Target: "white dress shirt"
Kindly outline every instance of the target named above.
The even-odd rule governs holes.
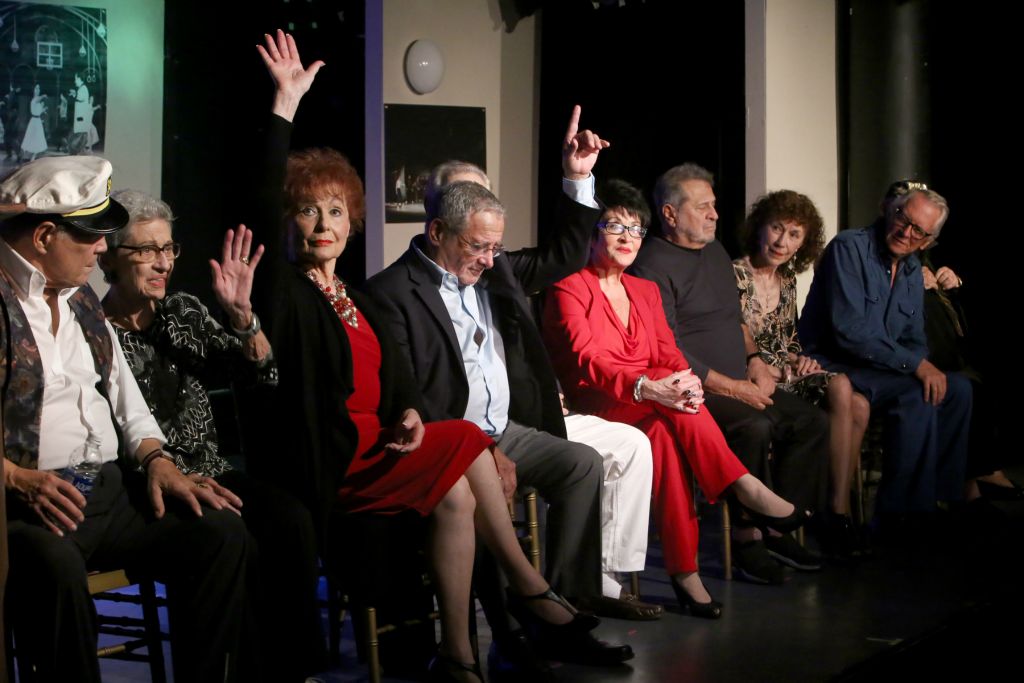
[[[111,407],[122,431],[128,455],[133,458],[143,439],[152,438],[163,444],[165,439],[156,421],[151,414],[125,359],[115,333],[108,321],[106,325],[113,347],[112,367],[107,387],[110,405],[95,387],[100,378],[89,345],[68,301],[78,288],[62,289],[58,295],[58,331],[53,335],[50,308],[43,297],[45,276],[0,238],[0,266],[8,275],[29,323],[37,345],[44,374],[44,383],[38,463],[39,470],[54,470],[66,467],[72,451],[82,446],[91,434],[99,439],[104,462],[116,460],[118,440],[111,416]]]

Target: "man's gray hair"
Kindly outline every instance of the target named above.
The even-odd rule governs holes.
[[[492,212],[504,217],[506,213],[505,206],[485,187],[472,181],[459,181],[441,187],[440,191],[427,206],[427,228],[437,218],[444,224],[443,231],[454,234],[462,234],[470,216],[475,213]]]
[[[164,220],[173,225],[174,217],[169,205],[160,199],[149,194],[136,190],[126,189],[113,192],[110,196],[124,206],[129,215],[129,221],[123,228],[106,236],[108,248],[113,249],[122,244],[128,232],[135,223],[157,220]]]
[[[486,173],[476,165],[468,162],[457,160],[450,160],[440,164],[433,169],[428,180],[426,191],[436,191],[448,184],[453,176],[466,173],[475,175],[480,179],[480,183],[489,190],[491,190],[491,183]]]
[[[712,173],[696,163],[688,162],[670,169],[661,175],[657,181],[653,192],[655,203],[654,209],[664,228],[664,219],[661,208],[667,204],[677,208],[688,199],[682,186],[685,181],[698,180],[706,182],[713,187],[714,183],[714,178]]]
[[[913,196],[920,194],[930,203],[937,207],[941,213],[932,236],[933,241],[937,237],[949,215],[949,208],[947,200],[941,195],[933,190],[926,188],[920,189],[914,188],[900,194],[885,202],[887,226],[891,224],[897,210],[905,206]]]

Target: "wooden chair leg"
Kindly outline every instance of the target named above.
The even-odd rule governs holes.
[[[529,558],[534,568],[539,572],[541,571],[540,548],[540,542],[537,495],[535,491],[532,491],[525,496],[524,501],[526,510],[527,526],[530,541]]]
[[[139,590],[143,617],[145,636],[151,672],[152,683],[166,683],[166,671],[163,650],[163,639],[160,629],[157,599],[153,580],[144,580],[139,583]]]
[[[366,647],[369,670],[369,677],[370,683],[380,683],[382,678],[379,655],[379,648],[378,631],[376,611],[373,607],[366,608],[367,640]]]
[[[733,577],[731,541],[731,519],[729,507],[727,501],[721,501],[722,509],[722,540],[723,552],[724,580],[731,581]]]
[[[859,456],[856,463],[854,479],[856,488],[856,508],[858,515],[857,523],[862,527],[866,525],[865,482],[861,459]]]

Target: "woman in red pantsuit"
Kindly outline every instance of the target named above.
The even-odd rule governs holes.
[[[681,606],[695,615],[714,619],[721,615],[721,604],[711,598],[697,574],[698,525],[691,494],[690,471],[711,501],[727,492],[755,517],[777,530],[791,530],[801,525],[808,515],[771,492],[737,460],[707,409],[702,409],[703,392],[699,379],[693,375],[668,326],[657,284],[623,273],[635,258],[651,215],[641,193],[627,183],[612,181],[601,196],[607,206],[595,231],[589,266],[553,286],[544,312],[544,327],[549,350],[572,409],[637,426],[650,437],[654,458],[654,510],[662,541],[666,567]]]

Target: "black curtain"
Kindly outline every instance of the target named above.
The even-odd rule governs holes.
[[[294,33],[305,64],[319,58],[326,62],[297,116],[293,147],[328,146],[343,152],[361,173],[364,168],[364,25],[363,2],[356,0],[330,0],[223,2],[204,0],[167,0],[165,12],[165,54],[162,197],[170,204],[177,218],[175,236],[185,247],[176,266],[171,288],[188,291],[212,303],[208,258],[218,256],[225,229],[247,220],[252,202],[251,178],[262,151],[263,135],[272,97],[272,84],[254,47],[263,41],[263,34],[282,28]],[[363,239],[355,238],[347,250],[340,268],[351,280],[362,281],[364,274]]]
[[[629,0],[620,8],[617,3],[604,3],[596,10],[591,0],[573,0],[545,4],[541,17],[540,147],[539,240],[544,240],[545,217],[551,216],[560,186],[559,149],[573,104],[583,105],[582,124],[613,143],[602,155],[595,173],[599,180],[618,176],[642,188],[648,196],[658,176],[672,166],[693,160],[715,173],[720,218],[718,235],[730,251],[735,251],[735,229],[744,217],[745,168],[744,5],[736,0],[712,3],[682,2],[667,0]]]
[[[1009,304],[1014,291],[1016,206],[1007,200],[1016,190],[1019,118],[1010,103],[1016,89],[1019,42],[1015,21],[997,5],[949,3],[932,0],[846,0],[837,4],[839,60],[841,227],[861,227],[876,216],[882,195],[889,182],[906,177],[922,179],[949,200],[951,214],[931,255],[936,266],[949,265],[966,283],[962,291],[975,363],[983,371],[989,389],[998,398],[1010,399],[1017,380],[1012,368],[1020,349],[1010,329],[1013,311]],[[1018,412],[1016,400],[994,400],[997,421],[1009,426]]]

